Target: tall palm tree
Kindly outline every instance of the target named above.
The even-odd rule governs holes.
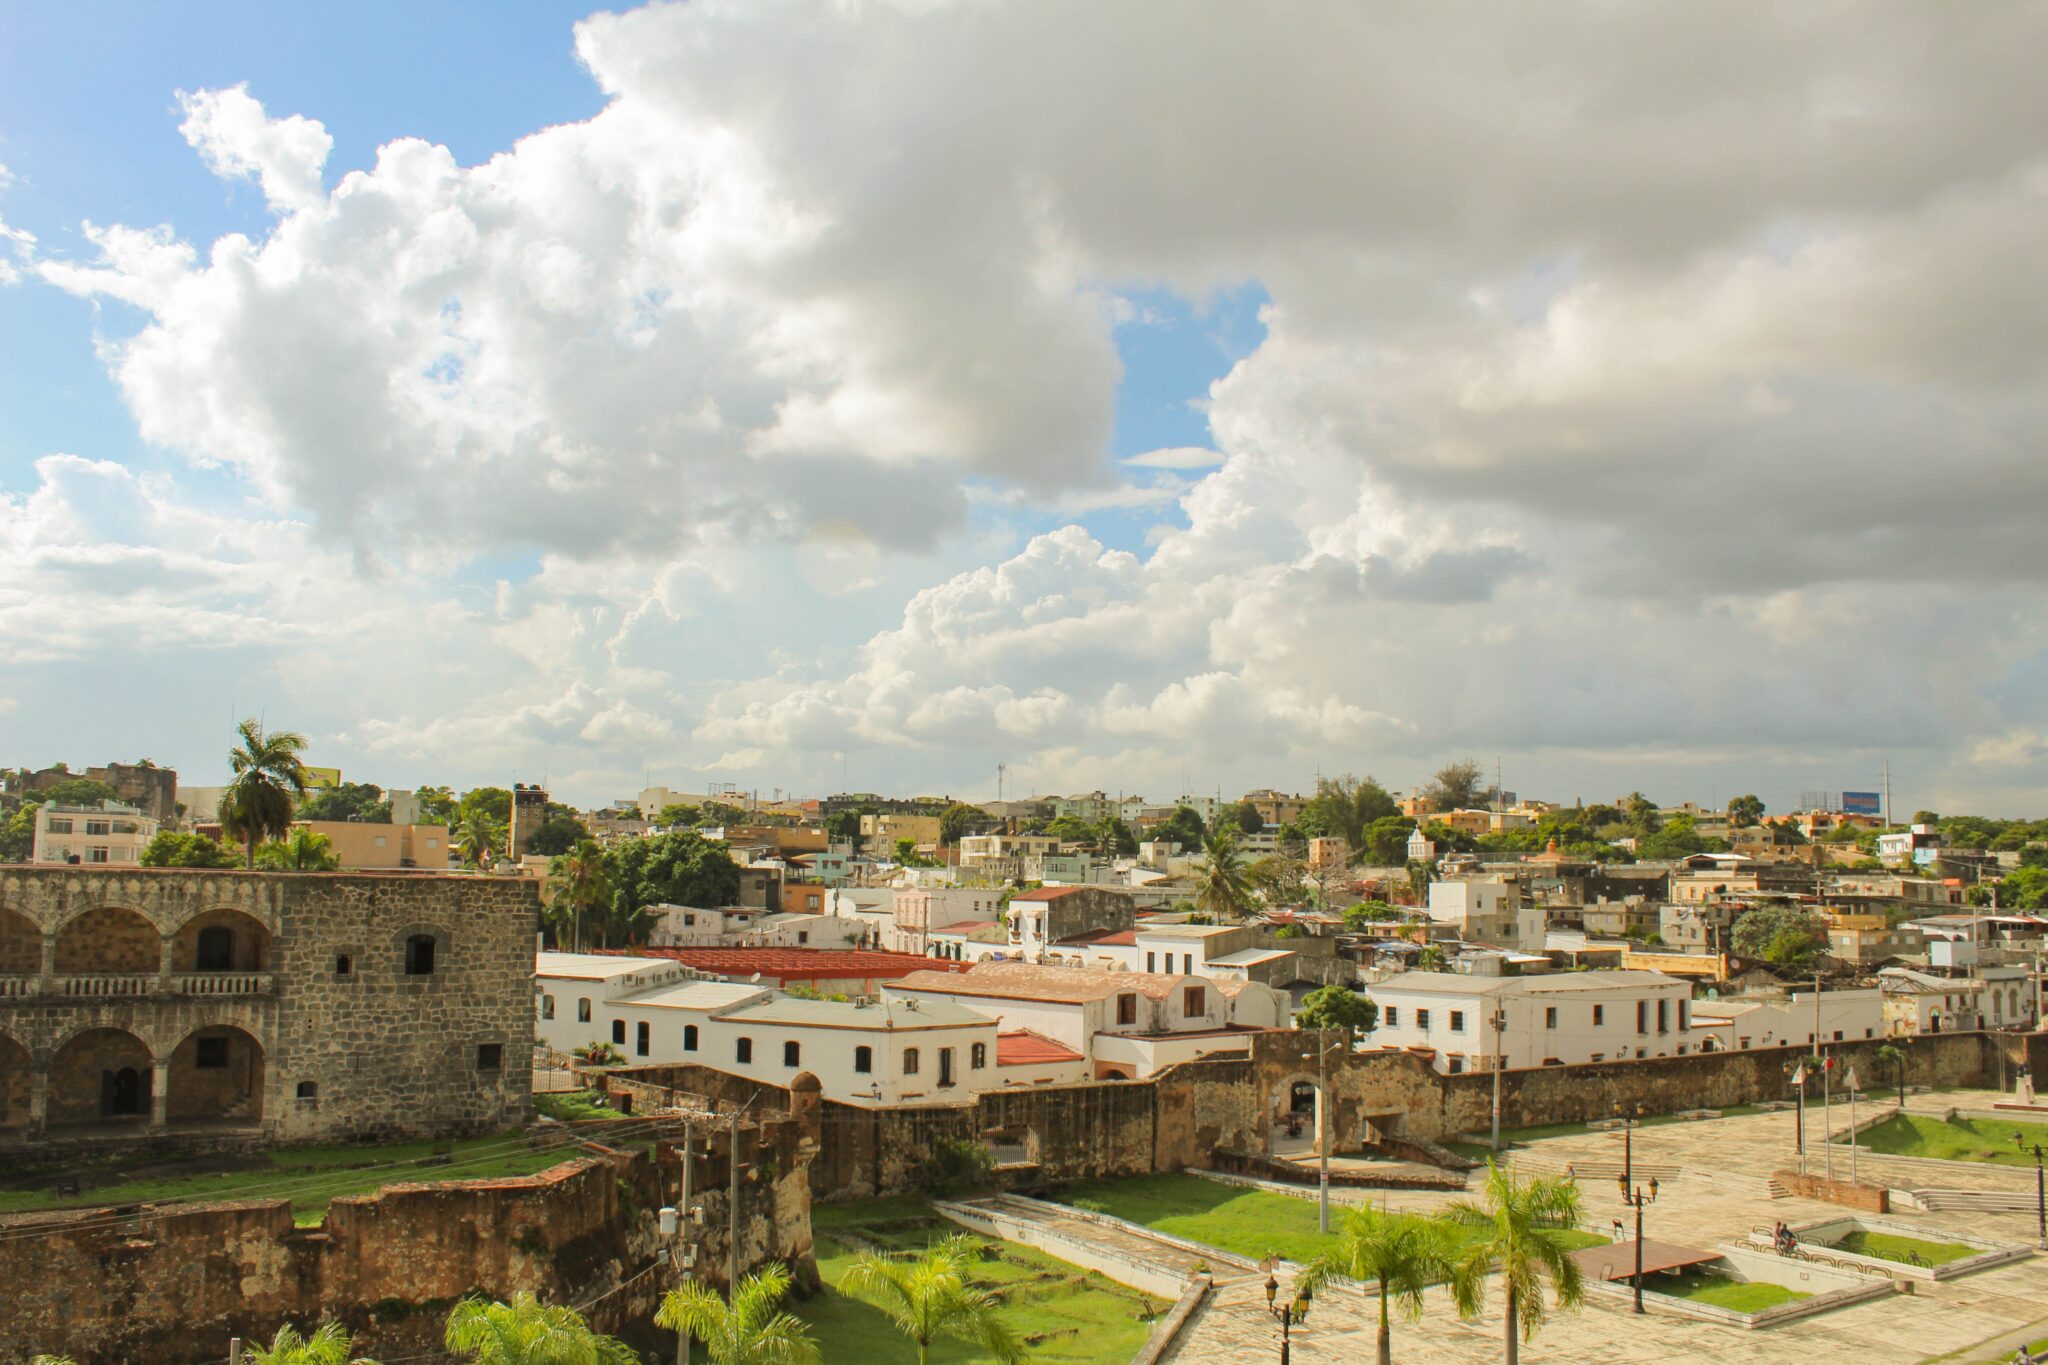
[[[472,1365],[639,1365],[637,1354],[616,1339],[594,1332],[577,1313],[566,1307],[541,1305],[531,1293],[519,1292],[509,1304],[478,1298],[465,1299],[449,1313],[443,1341],[450,1352],[469,1353]]]
[[[1227,829],[1212,829],[1202,839],[1203,859],[1197,868],[1196,905],[1220,919],[1240,917],[1249,901],[1245,862],[1234,835]]]
[[[788,1269],[775,1263],[740,1281],[728,1307],[710,1287],[693,1279],[666,1294],[654,1318],[657,1326],[691,1334],[704,1344],[713,1365],[816,1365],[822,1358],[816,1342],[805,1333],[803,1321],[777,1307],[791,1284]]]
[[[330,1321],[321,1326],[309,1337],[304,1337],[289,1322],[279,1328],[269,1349],[255,1344],[246,1348],[246,1358],[253,1365],[378,1365],[373,1359],[351,1356],[351,1334],[341,1323]]]
[[[877,1252],[865,1253],[843,1274],[840,1290],[875,1302],[917,1346],[919,1365],[927,1364],[932,1343],[941,1337],[971,1342],[1001,1365],[1014,1365],[1023,1360],[1022,1347],[998,1317],[995,1299],[968,1283],[967,1268],[973,1245],[972,1239],[961,1235],[931,1247],[914,1261],[894,1261]]]
[[[283,840],[267,843],[258,850],[258,861],[272,870],[303,872],[331,871],[339,868],[339,859],[333,852],[332,841],[326,836],[302,826],[295,826]]]
[[[562,942],[561,921],[565,916],[573,919],[573,940],[576,951],[582,951],[584,918],[603,909],[612,899],[612,881],[609,864],[596,841],[587,839],[550,861],[549,876],[556,884],[549,908],[550,919],[556,930],[556,943]]]
[[[289,731],[266,732],[256,719],[246,719],[237,726],[238,743],[228,751],[232,777],[221,798],[217,813],[225,833],[245,844],[245,866],[253,868],[255,847],[266,839],[281,838],[289,831],[294,803],[305,796],[307,774],[299,753],[308,745],[304,735]]]
[[[1444,1220],[1378,1212],[1369,1207],[1348,1217],[1338,1247],[1317,1257],[1307,1268],[1304,1279],[1316,1291],[1333,1277],[1346,1277],[1362,1283],[1376,1282],[1379,1312],[1377,1355],[1379,1365],[1391,1365],[1390,1305],[1397,1303],[1411,1322],[1421,1321],[1425,1289],[1435,1283],[1446,1283],[1461,1316],[1478,1310],[1484,1275],[1459,1256],[1457,1240]]]
[[[500,838],[497,824],[484,810],[471,810],[455,835],[456,847],[465,860],[480,869],[489,865]]]
[[[1584,1297],[1580,1269],[1554,1232],[1575,1226],[1581,1207],[1579,1190],[1572,1179],[1541,1177],[1521,1181],[1489,1159],[1482,1201],[1458,1200],[1447,1206],[1446,1216],[1456,1223],[1483,1230],[1484,1235],[1465,1250],[1462,1257],[1464,1271],[1481,1277],[1497,1269],[1503,1281],[1506,1365],[1517,1365],[1520,1341],[1532,1339],[1544,1320],[1543,1284],[1548,1281],[1558,1308],[1576,1308]]]

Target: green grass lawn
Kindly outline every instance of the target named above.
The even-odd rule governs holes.
[[[1122,1365],[1138,1351],[1151,1332],[1153,1321],[1169,1303],[1020,1245],[973,1237],[985,1256],[973,1266],[973,1283],[1000,1298],[1003,1320],[1027,1346],[1029,1360],[1074,1365]],[[892,1365],[917,1361],[915,1347],[877,1306],[838,1292],[835,1285],[864,1250],[915,1252],[961,1231],[919,1199],[902,1198],[813,1207],[815,1254],[826,1292],[790,1305],[820,1343],[826,1361],[851,1365]],[[963,1342],[945,1342],[931,1351],[933,1365],[959,1365],[988,1359]]]
[[[1337,1246],[1338,1236],[1319,1232],[1317,1203],[1309,1200],[1172,1172],[1113,1181],[1085,1182],[1070,1187],[1059,1197],[1066,1203],[1091,1209],[1253,1259],[1275,1254],[1301,1263]],[[1574,1229],[1562,1229],[1556,1234],[1569,1250],[1603,1244],[1610,1239]],[[1332,1229],[1340,1229],[1347,1207],[1333,1204]],[[1468,1240],[1476,1240],[1479,1232],[1460,1229]]]
[[[436,1161],[435,1143],[428,1141],[375,1145],[315,1145],[277,1148],[264,1152],[177,1162],[130,1163],[114,1171],[96,1173],[110,1178],[95,1184],[96,1172],[79,1171],[80,1192],[72,1196],[53,1193],[54,1175],[31,1185],[24,1178],[12,1182],[24,1188],[0,1189],[0,1213],[175,1200],[218,1200],[290,1197],[298,1225],[318,1225],[334,1197],[371,1193],[389,1183],[516,1176],[548,1169],[571,1155],[560,1134],[549,1135],[550,1146],[537,1150],[513,1134],[450,1143],[446,1162]]]
[[[1805,1300],[1813,1295],[1766,1282],[1747,1282],[1693,1271],[1677,1274],[1660,1274],[1645,1278],[1644,1290],[1745,1313],[1753,1313],[1783,1304]]]
[[[1958,1118],[1945,1121],[1914,1114],[1894,1115],[1867,1129],[1859,1136],[1859,1146],[1878,1153],[2017,1166],[2033,1166],[2033,1157],[2013,1146],[2012,1137],[2017,1131],[2027,1144],[2048,1144],[2048,1125]]]
[[[1901,1235],[1862,1230],[1858,1230],[1834,1245],[1838,1250],[1907,1264],[1937,1266],[1978,1254],[1984,1249],[1966,1244],[1930,1241]]]

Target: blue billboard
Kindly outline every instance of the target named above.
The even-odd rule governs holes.
[[[1841,795],[1841,809],[1843,813],[1874,816],[1882,814],[1881,794],[1876,792],[1860,792],[1844,791]]]

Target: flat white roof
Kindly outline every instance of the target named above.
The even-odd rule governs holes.
[[[651,968],[672,968],[676,965],[668,959],[610,955],[584,954],[543,951],[537,954],[536,971],[537,976],[585,980],[611,980]]]
[[[1248,949],[1211,959],[1208,965],[1233,967],[1254,965],[1291,955],[1293,950],[1265,949]]]
[[[636,992],[612,1003],[617,1007],[655,1007],[706,1011],[726,1008],[766,997],[772,993],[768,988],[742,983],[702,980],[687,980]]]

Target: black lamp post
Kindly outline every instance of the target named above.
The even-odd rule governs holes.
[[[2048,1151],[2041,1143],[2025,1144],[2020,1133],[2015,1132],[2013,1139],[2014,1146],[2023,1153],[2030,1153],[2036,1162],[2037,1174],[2037,1193],[2038,1245],[2048,1251],[2048,1171],[2044,1171],[2044,1156]]]
[[[1288,1302],[1277,1302],[1280,1284],[1271,1273],[1264,1286],[1269,1313],[1278,1318],[1282,1327],[1280,1365],[1290,1365],[1291,1327],[1305,1320],[1314,1292],[1306,1285],[1300,1285],[1293,1299]]]
[[[1657,1198],[1658,1182],[1654,1177],[1649,1182],[1646,1190],[1633,1187],[1627,1179],[1619,1181],[1623,1200],[1635,1213],[1635,1265],[1633,1281],[1634,1299],[1634,1313],[1643,1314],[1643,1208]]]
[[[1632,1129],[1639,1124],[1644,1107],[1640,1102],[1632,1105],[1615,1105],[1615,1111],[1623,1125],[1625,1149],[1624,1171],[1621,1177],[1622,1186],[1625,1192],[1632,1184]]]

